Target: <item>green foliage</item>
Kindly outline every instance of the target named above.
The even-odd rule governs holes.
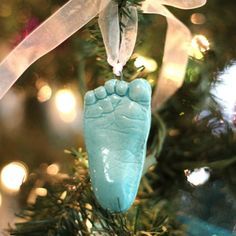
[[[224,2],[224,7],[218,7],[222,5],[221,0],[208,1],[207,7],[200,11],[208,18],[205,25],[191,25],[192,30],[196,33],[205,33],[211,42],[211,49],[205,53],[204,59],[200,61],[192,59],[189,63],[184,86],[165,105],[157,114],[153,114],[153,120],[148,145],[148,153],[145,171],[135,204],[126,214],[112,214],[104,210],[98,205],[94,196],[88,176],[87,163],[87,155],[80,150],[73,150],[68,152],[74,157],[74,162],[70,165],[71,171],[66,170],[66,175],[58,181],[48,181],[48,177],[38,173],[36,180],[43,179],[44,185],[48,192],[47,197],[38,197],[35,204],[30,204],[18,215],[25,222],[16,224],[16,228],[9,230],[12,235],[34,236],[99,235],[186,235],[185,228],[176,221],[177,210],[176,196],[182,191],[193,194],[191,202],[183,205],[193,205],[189,214],[199,206],[194,198],[198,199],[194,194],[197,190],[186,182],[185,169],[191,170],[205,166],[210,167],[213,181],[220,180],[224,182],[224,189],[236,196],[235,188],[236,182],[235,176],[236,154],[235,134],[227,122],[223,118],[218,106],[210,92],[212,85],[216,83],[218,72],[236,58],[235,47],[235,39],[233,35],[236,19],[232,10],[235,5],[234,1]],[[25,91],[29,90],[32,97],[32,78],[44,77],[49,83],[54,80],[62,84],[73,81],[78,82],[82,96],[85,91],[96,87],[112,77],[112,71],[106,60],[105,50],[100,31],[97,24],[97,19],[94,19],[80,32],[72,37],[65,43],[66,47],[60,47],[31,67],[17,85],[24,85]],[[138,42],[142,41],[143,45],[137,44],[139,50],[153,57],[161,64],[165,27],[163,19],[159,18],[140,14]],[[25,6],[25,1],[17,1],[14,5],[14,12],[5,25],[1,22],[1,38],[11,40],[9,36],[14,29],[21,29],[24,23],[14,20],[22,15],[21,6]],[[37,1],[28,1],[27,9],[32,7],[32,14],[43,20],[62,2],[53,0],[45,7]],[[150,77],[147,72],[133,68],[133,59],[128,62],[124,72],[125,80],[131,80],[139,76]],[[120,18],[124,15],[129,15],[126,4],[139,5],[142,0],[116,0],[119,6]],[[187,25],[191,12],[174,10]],[[202,198],[205,199],[205,188],[200,189]],[[207,116],[201,117],[202,110],[208,110]],[[16,143],[20,142],[26,135],[20,135]],[[27,183],[28,189],[34,188],[33,184]],[[221,215],[224,209],[220,210],[214,215]],[[39,142],[35,141],[40,148],[45,146]],[[218,205],[223,205],[224,195]],[[29,118],[31,116],[34,109],[30,109]],[[121,21],[121,31],[124,26]],[[15,148],[10,147],[10,152]]]
[[[101,208],[97,202],[91,188],[90,181],[88,177],[87,161],[86,154],[81,149],[77,150],[73,149],[65,152],[71,154],[74,160],[72,173],[56,183],[47,182],[44,187],[48,192],[47,196],[43,197],[38,197],[35,204],[30,204],[17,216],[24,220],[24,223],[18,223],[15,228],[9,230],[11,235],[38,236],[58,236],[101,235],[117,235],[121,236],[140,235],[184,235],[184,232],[179,224],[173,218],[166,215],[167,202],[157,199],[155,195],[146,196],[145,192],[150,191],[150,187],[147,187],[147,183],[142,185],[138,200],[128,213],[124,214],[113,214]],[[37,176],[36,180],[45,181],[49,176]]]

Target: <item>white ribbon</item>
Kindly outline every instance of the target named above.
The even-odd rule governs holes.
[[[120,33],[118,6],[114,0],[70,0],[37,28],[20,43],[0,64],[0,100],[15,82],[29,66],[41,57],[52,50],[60,44],[95,17],[99,14],[99,25],[102,33],[107,55],[108,62],[113,68],[114,73],[118,75],[122,72],[123,67],[129,59],[133,52],[136,41],[138,24],[138,19],[137,8],[131,5],[127,6],[129,12],[131,17],[123,16],[121,20],[125,26]],[[172,6],[183,9],[190,9],[199,7],[205,4],[206,0],[145,0],[139,9],[144,13],[165,15],[168,24],[162,69],[153,97],[153,111],[158,108],[182,85],[188,58],[188,45],[191,39],[191,35],[188,29],[176,18],[170,13],[164,5]]]

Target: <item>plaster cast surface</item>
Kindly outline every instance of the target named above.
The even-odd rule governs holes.
[[[106,82],[104,86],[99,87],[92,91],[88,91],[85,96],[84,127],[85,141],[89,158],[89,167],[93,190],[100,205],[104,208],[112,212],[122,212],[127,210],[132,204],[136,196],[139,185],[146,153],[146,145],[150,127],[151,117],[150,100],[151,102],[151,89],[149,83],[143,79],[136,79],[129,83],[113,79]]]

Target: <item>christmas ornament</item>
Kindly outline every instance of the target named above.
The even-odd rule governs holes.
[[[143,168],[144,161],[146,154],[146,145],[150,127],[151,115],[151,88],[148,82],[143,79],[136,79],[129,83],[113,79],[106,82],[104,86],[99,87],[92,91],[88,91],[85,96],[84,127],[85,140],[89,159],[89,166],[91,179],[94,192],[98,201],[103,208],[113,212],[122,212],[127,210],[133,202],[137,193],[138,188]]]
[[[126,6],[129,17],[124,13],[120,20],[119,14],[118,3],[113,0],[70,0],[30,34],[10,53],[0,65],[0,99],[25,70],[35,61],[53,49],[98,15],[98,20],[106,50],[108,63],[112,66],[115,75],[120,76],[122,72],[123,67],[132,55],[136,40],[138,23],[138,9],[143,13],[164,15],[167,19],[168,26],[162,67],[152,101],[152,110],[154,111],[158,108],[182,85],[188,57],[188,45],[191,40],[191,35],[188,29],[176,18],[172,15],[164,5],[168,5],[184,9],[192,9],[203,5],[207,0],[144,0],[138,7],[126,1]],[[87,93],[85,99],[85,115],[84,122],[85,139],[89,155],[90,171],[93,187],[98,200],[103,207],[114,212],[127,210],[133,202],[136,195],[144,161],[147,138],[150,125],[150,106],[151,90],[146,80],[133,80],[130,84],[123,81],[112,80],[106,83],[104,87],[100,87]],[[120,32],[120,21],[123,26]]]
[[[188,58],[188,45],[191,40],[191,35],[189,30],[173,15],[168,10],[164,5],[172,6],[183,9],[191,9],[199,7],[205,4],[207,0],[145,0],[137,7],[127,3],[127,9],[131,16],[123,16],[121,20],[124,26],[120,33],[118,5],[116,1],[112,0],[70,0],[30,34],[6,57],[0,65],[0,99],[9,89],[27,68],[38,59],[56,47],[99,14],[99,23],[107,52],[108,62],[114,69],[114,74],[120,74],[122,68],[126,63],[133,51],[136,40],[138,16],[137,11],[150,14],[159,14],[165,16],[167,20],[167,33],[161,73],[158,80],[152,103],[152,109],[155,110],[161,106],[169,97],[173,95],[178,88],[182,85]]]

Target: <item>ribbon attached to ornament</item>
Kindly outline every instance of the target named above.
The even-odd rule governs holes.
[[[113,0],[70,0],[30,34],[14,49],[6,57],[0,64],[0,100],[28,67],[37,60],[52,50],[89,22],[92,19],[98,15],[99,17],[98,21],[102,34],[106,50],[108,63],[113,67],[114,74],[119,75],[122,71],[123,67],[129,59],[133,52],[136,41],[138,24],[138,20],[137,7],[130,4],[127,7],[131,17],[124,16],[121,20],[124,25],[122,32],[120,32],[118,4]],[[191,35],[188,29],[176,18],[170,13],[164,5],[172,6],[183,9],[191,9],[199,7],[205,4],[207,0],[144,0],[141,6],[139,7],[142,12],[148,14],[159,14],[165,16],[168,24],[162,69],[153,97],[153,111],[158,108],[182,85],[188,58],[188,45],[191,39]]]

